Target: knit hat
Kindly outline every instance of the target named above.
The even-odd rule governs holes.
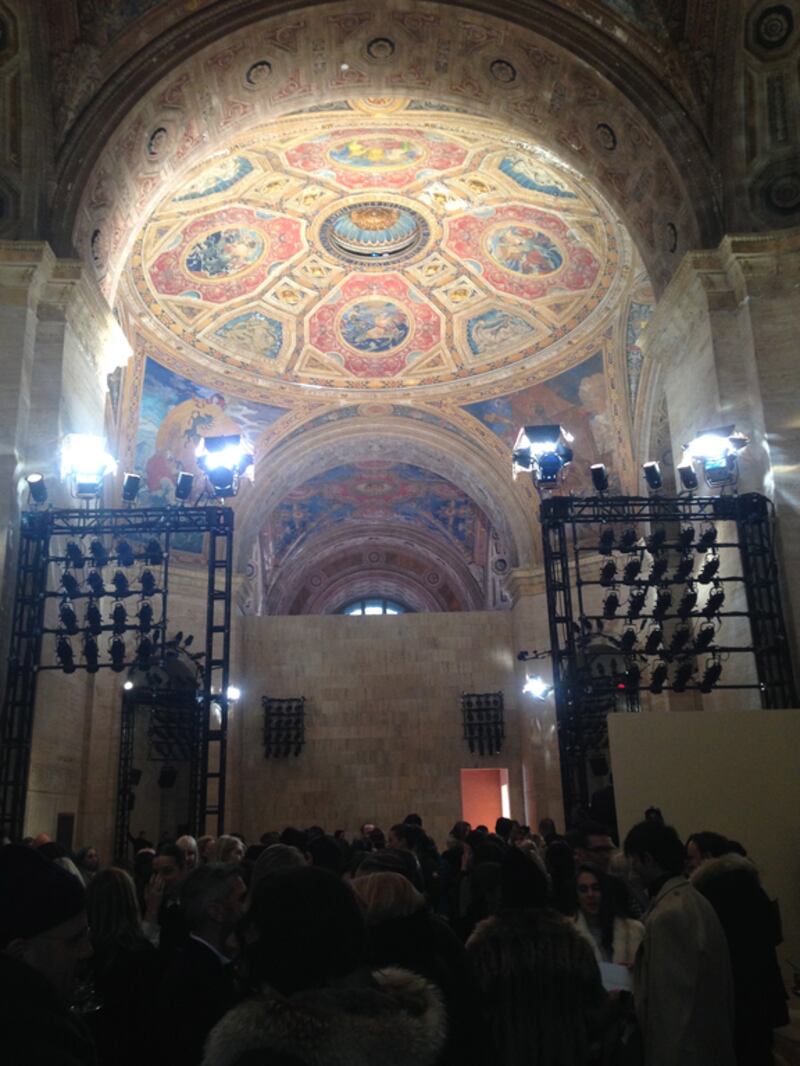
[[[20,845],[8,845],[0,849],[0,951],[16,938],[28,939],[55,927],[85,910],[85,890],[81,881],[61,867],[41,856],[36,850]]]

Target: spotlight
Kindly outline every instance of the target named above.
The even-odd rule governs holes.
[[[620,551],[625,552],[629,552],[636,547],[638,540],[636,529],[628,529],[623,532],[620,539],[619,546]]]
[[[553,489],[561,478],[564,468],[572,461],[573,455],[572,449],[567,445],[573,441],[572,435],[558,425],[524,426],[519,432],[512,453],[513,467],[515,475],[521,471],[531,472],[536,488]]]
[[[712,644],[716,634],[714,626],[708,622],[700,627],[695,636],[695,652],[699,654],[707,650]]]
[[[690,555],[684,555],[679,562],[672,579],[674,582],[679,584],[684,582],[690,577],[693,572],[694,566],[694,558]]]
[[[643,464],[642,468],[647,485],[651,491],[656,491],[662,488],[663,480],[660,470],[659,462],[651,461]]]
[[[112,611],[112,631],[116,634],[121,634],[125,632],[127,627],[127,612],[123,604],[117,602]]]
[[[619,640],[620,648],[624,654],[628,655],[633,651],[636,645],[637,637],[636,631],[632,628],[627,628],[622,634]]]
[[[239,434],[222,436],[209,436],[200,439],[196,452],[198,466],[204,471],[216,497],[232,496],[237,494],[240,477],[253,462],[253,457],[247,451]]]
[[[102,618],[101,613],[96,604],[90,603],[87,608],[85,622],[87,629],[94,636],[99,636],[102,632]]]
[[[715,583],[713,588],[710,591],[706,602],[701,612],[705,617],[709,619],[718,614],[725,601],[725,593],[723,588],[719,583]]]
[[[91,674],[99,672],[99,653],[97,643],[93,636],[88,634],[85,636],[83,649],[87,672]]]
[[[162,566],[164,559],[164,554],[160,543],[157,539],[153,538],[148,541],[145,549],[144,558],[145,562],[149,565],[156,566]]]
[[[81,434],[70,434],[64,438],[61,455],[61,477],[70,479],[72,496],[82,499],[91,499],[98,496],[102,488],[104,477],[116,471],[117,462],[106,450],[104,441],[99,437]]]
[[[720,559],[718,555],[715,555],[707,557],[703,566],[697,577],[698,584],[709,584],[719,571],[720,563]]]
[[[718,539],[718,531],[715,526],[710,525],[703,530],[698,541],[696,549],[698,553],[703,553],[716,544]]]
[[[627,613],[629,619],[638,618],[644,606],[647,595],[647,589],[636,589],[631,594],[628,602]]]
[[[666,531],[662,528],[652,532],[646,541],[646,548],[651,555],[655,555],[664,547],[666,540]]]
[[[139,492],[141,483],[141,476],[134,473],[126,472],[123,479],[122,494],[122,500],[127,503],[134,502]]]
[[[126,680],[122,686],[125,691],[132,691],[134,687],[134,683],[130,680]]]
[[[175,489],[175,498],[180,501],[185,501],[190,497],[193,487],[194,475],[188,472],[181,472],[177,478]]]
[[[112,578],[112,584],[114,588],[116,596],[119,598],[128,594],[129,590],[129,582],[127,576],[120,570],[116,570]]]
[[[69,640],[64,635],[58,638],[56,649],[56,655],[62,668],[63,672],[69,674],[75,672],[76,669],[73,650]]]
[[[678,548],[683,552],[689,551],[694,541],[695,534],[695,530],[693,526],[689,525],[683,527],[677,539]]]
[[[609,480],[605,464],[599,463],[590,465],[590,472],[593,485],[599,494],[607,491],[609,486]]]
[[[656,654],[663,641],[663,629],[659,626],[654,626],[648,632],[644,648],[645,653],[649,655]]]
[[[601,570],[600,580],[600,584],[605,587],[612,585],[616,579],[617,573],[617,568],[616,563],[612,560],[608,560],[603,566]]]
[[[634,583],[639,576],[641,569],[641,560],[637,555],[626,562],[623,572],[623,582],[629,585]]]
[[[153,573],[148,568],[142,572],[140,582],[142,595],[148,597],[154,595],[156,591],[156,582]]]
[[[679,626],[673,631],[670,642],[669,649],[670,653],[674,655],[680,652],[687,646],[691,636],[691,629],[685,624]]]
[[[553,691],[552,685],[547,682],[539,676],[526,676],[526,682],[523,688],[523,693],[530,695],[536,700],[544,702]]]
[[[652,565],[648,580],[650,584],[655,585],[661,582],[665,577],[669,564],[667,557],[660,557],[655,559]]]
[[[75,577],[65,571],[62,575],[61,580],[61,584],[68,596],[73,599],[81,595],[79,584]]]
[[[80,547],[77,543],[71,541],[66,544],[65,554],[68,561],[75,569],[82,569],[85,564],[85,557]]]
[[[140,607],[137,616],[139,623],[139,630],[143,633],[147,633],[151,630],[153,622],[153,608],[151,604],[147,602],[143,602]]]
[[[133,566],[135,561],[135,557],[134,552],[129,542],[123,539],[118,542],[116,547],[117,553],[117,561],[119,566],[127,568]]]
[[[672,604],[672,592],[667,588],[662,588],[657,591],[656,602],[653,609],[653,618],[662,622],[666,615],[669,611]]]
[[[693,663],[691,659],[681,661],[675,672],[672,683],[672,688],[674,692],[679,693],[685,692],[687,685],[691,679],[694,669]]]
[[[111,668],[113,672],[118,673],[122,671],[125,667],[126,648],[123,640],[119,637],[114,637],[110,643]]]
[[[613,546],[615,538],[615,534],[613,529],[609,528],[609,529],[604,530],[600,537],[598,548],[599,554],[606,556],[610,555],[613,550]]]
[[[39,473],[32,473],[26,477],[26,481],[31,498],[34,503],[39,504],[46,502],[48,496],[48,492],[43,475]]]
[[[77,622],[77,617],[74,609],[68,602],[64,601],[59,605],[59,613],[60,623],[67,633],[73,635],[78,633],[79,629]]]
[[[707,665],[700,683],[700,691],[705,694],[709,693],[719,680],[722,672],[722,664],[719,660],[714,660]]]
[[[692,462],[685,459],[677,468],[681,484],[684,489],[690,492],[698,489],[699,481]]]
[[[153,642],[148,636],[143,636],[139,642],[137,649],[136,656],[138,663],[142,666],[147,666],[153,658],[155,647]]]
[[[605,597],[603,604],[603,617],[607,619],[614,618],[619,607],[619,598],[616,592],[612,591]]]
[[[696,607],[698,596],[697,590],[693,587],[687,589],[680,601],[677,611],[678,616],[684,621],[688,617]]]
[[[237,702],[241,697],[241,692],[240,688],[234,685],[229,685],[226,690],[226,697],[229,702]]]
[[[95,538],[90,542],[90,553],[96,567],[101,568],[108,564],[109,558],[108,552],[103,544],[100,540]]]
[[[663,687],[667,679],[668,673],[668,666],[662,659],[656,664],[651,672],[650,679],[650,691],[655,694],[659,694],[663,691]]]
[[[102,577],[97,570],[91,570],[87,576],[86,581],[93,595],[98,598],[103,596],[105,593],[105,587]]]

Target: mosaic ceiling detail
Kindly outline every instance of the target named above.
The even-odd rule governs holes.
[[[135,242],[123,297],[155,341],[169,348],[190,373],[199,366],[232,374],[252,388],[286,387],[346,390],[427,388],[481,383],[502,392],[519,369],[544,368],[614,314],[614,298],[624,283],[625,239],[603,202],[573,174],[535,148],[501,136],[492,124],[477,118],[405,111],[394,114],[301,114],[258,130],[192,172],[162,201]]]

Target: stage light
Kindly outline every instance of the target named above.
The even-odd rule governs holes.
[[[656,654],[663,641],[663,629],[659,626],[654,626],[648,632],[645,643],[644,649],[645,653],[649,655]]]
[[[175,489],[175,496],[176,500],[183,501],[187,500],[190,496],[193,488],[194,475],[185,471],[178,474]]]
[[[134,683],[130,680],[126,680],[122,686],[125,691],[132,691],[134,687]]]
[[[93,674],[99,672],[99,652],[97,643],[93,636],[87,634],[84,639],[83,652],[87,673]]]
[[[680,662],[675,672],[672,683],[672,690],[677,693],[681,693],[685,692],[687,684],[691,681],[694,670],[693,660],[688,659]]]
[[[160,543],[157,539],[153,538],[148,541],[145,549],[144,558],[145,562],[149,565],[156,566],[162,566],[164,559],[164,554]]]
[[[605,598],[603,602],[603,617],[607,619],[614,618],[619,607],[619,597],[617,593],[612,590]]]
[[[700,627],[695,636],[695,643],[694,641],[695,652],[699,654],[707,650],[713,642],[716,632],[714,626],[708,622]]]
[[[665,576],[669,566],[669,560],[665,557],[659,557],[653,562],[648,579],[651,585],[655,585],[661,582]]]
[[[732,424],[718,429],[704,431],[685,447],[685,456],[693,460],[702,461],[705,481],[709,487],[718,487],[734,483],[738,476],[738,454],[749,442],[749,438],[740,433],[736,433]]]
[[[694,526],[689,525],[682,527],[682,528],[676,542],[680,551],[685,552],[689,550],[694,542],[695,534]]]
[[[91,570],[86,578],[86,582],[94,596],[98,598],[103,596],[105,593],[105,586],[101,575],[95,570]]]
[[[56,649],[56,654],[63,672],[68,674],[75,672],[76,668],[74,660],[74,653],[70,642],[64,635],[58,638]]]
[[[617,573],[617,568],[616,563],[612,560],[608,560],[603,566],[601,570],[600,580],[600,584],[605,587],[612,585],[616,579]]]
[[[82,434],[70,434],[64,438],[61,453],[61,479],[70,478],[72,496],[81,499],[91,499],[98,496],[102,488],[104,478],[116,471],[117,464],[115,459],[107,452],[104,441],[99,437]]]
[[[668,666],[662,659],[654,667],[651,672],[650,679],[650,691],[654,694],[660,694],[663,690],[664,685],[666,682],[668,674]]]
[[[110,656],[112,661],[111,666],[112,671],[118,673],[122,671],[125,667],[126,647],[124,641],[118,636],[113,638],[110,644]]]
[[[241,692],[240,688],[234,685],[229,685],[226,690],[226,697],[229,702],[237,702],[241,697]]]
[[[128,541],[123,539],[118,542],[116,548],[118,566],[127,568],[133,566],[135,562],[135,557],[133,549]]]
[[[124,475],[122,489],[122,498],[123,502],[130,503],[134,502],[139,492],[141,483],[141,476],[127,471]]]
[[[698,553],[702,553],[706,551],[711,547],[715,545],[718,539],[718,531],[715,526],[710,525],[703,530],[698,541],[696,549]]]
[[[31,498],[34,503],[39,504],[46,502],[48,496],[48,492],[43,475],[39,473],[32,473],[26,477],[26,481]]]
[[[526,676],[526,682],[522,691],[536,700],[543,702],[549,697],[553,690],[552,685],[538,676]]]
[[[690,555],[684,555],[679,562],[672,579],[676,583],[683,583],[690,577],[694,569],[694,558]]]
[[[720,558],[716,555],[707,557],[705,562],[697,577],[698,584],[709,584],[718,573],[720,565]]]
[[[600,555],[608,556],[612,553],[615,536],[614,530],[610,528],[603,531],[601,535],[598,547],[598,551]]]
[[[559,425],[548,425],[544,426],[524,426],[519,432],[512,453],[514,476],[521,471],[529,471],[537,488],[551,489],[557,485],[566,466],[572,461],[573,455],[572,449],[567,445],[573,440],[572,436]]]
[[[623,678],[623,683],[617,687],[622,688],[629,692],[638,690],[641,680],[641,671],[639,666],[635,662],[628,665]]]
[[[90,603],[87,608],[85,622],[86,627],[92,635],[97,636],[102,633],[102,618],[101,613],[96,604]]]
[[[147,597],[155,594],[156,590],[156,582],[153,573],[148,568],[142,572],[140,582],[142,595]]]
[[[127,627],[127,612],[122,603],[116,603],[112,611],[112,629],[115,634],[121,634],[125,632]]]
[[[718,614],[725,601],[725,594],[723,586],[716,582],[710,591],[706,602],[701,612],[705,617],[709,619]]]
[[[670,639],[669,650],[673,655],[678,653],[687,646],[691,638],[691,629],[685,624],[675,628]]]
[[[66,544],[65,553],[68,562],[76,569],[82,569],[85,564],[85,557],[80,546],[76,543],[71,541]]]
[[[201,438],[196,449],[197,465],[204,471],[216,497],[233,496],[237,494],[240,477],[253,462],[253,458],[243,443],[240,434],[221,436],[210,436]]]
[[[59,605],[59,613],[60,625],[71,635],[78,633],[79,629],[75,610],[68,602],[64,601]]]
[[[147,666],[153,658],[155,649],[153,641],[148,636],[143,636],[140,640],[136,652],[136,656],[137,660],[141,666]]]
[[[651,491],[656,491],[662,488],[663,480],[660,469],[659,463],[655,461],[651,461],[643,464],[642,468],[647,485]]]
[[[666,532],[663,528],[653,531],[646,540],[646,548],[651,555],[657,554],[664,546],[666,542]]]
[[[629,552],[637,546],[638,538],[636,530],[631,528],[624,531],[620,537],[619,548],[621,552]]]
[[[127,576],[120,570],[116,570],[112,578],[112,584],[115,590],[115,594],[119,599],[129,593],[129,582]]]
[[[722,672],[722,663],[718,660],[714,660],[707,665],[700,683],[700,691],[705,694],[709,694],[719,680]]]
[[[693,465],[690,461],[687,460],[678,465],[677,470],[681,484],[686,491],[691,492],[697,489],[699,484],[699,480]]]
[[[101,568],[108,564],[109,560],[109,555],[107,550],[100,539],[94,538],[90,544],[90,553],[96,567]]]
[[[633,651],[636,645],[637,637],[636,631],[631,628],[627,628],[622,634],[619,640],[619,646],[623,653],[627,655]]]
[[[677,611],[678,616],[683,620],[689,617],[696,606],[698,598],[698,593],[694,587],[687,589],[680,601]]]
[[[624,565],[622,582],[629,585],[634,584],[640,573],[641,569],[641,560],[638,556],[631,559]]]
[[[79,584],[75,577],[65,571],[61,577],[61,584],[68,596],[73,599],[81,595]]]
[[[590,472],[593,485],[599,494],[607,491],[609,487],[609,480],[607,470],[605,464],[599,463],[590,465]]]
[[[667,588],[663,588],[658,590],[656,598],[656,602],[653,609],[653,618],[659,621],[663,621],[670,609],[672,604],[672,592]]]
[[[647,589],[637,589],[631,593],[628,603],[627,610],[628,619],[636,618],[640,615],[646,601],[647,593]]]
[[[139,630],[143,633],[148,633],[152,627],[153,621],[153,608],[151,604],[147,602],[143,602],[140,607],[137,616],[139,623]]]

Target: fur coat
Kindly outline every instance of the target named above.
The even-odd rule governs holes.
[[[239,1062],[257,1063],[261,1052],[268,1063],[273,1056],[312,1066],[433,1066],[444,1045],[447,1026],[445,1009],[438,989],[421,977],[406,970],[389,968],[372,973],[373,986],[353,988],[334,987],[306,990],[287,998],[267,989],[261,997],[244,1002],[228,1013],[213,1029],[206,1045],[203,1066],[236,1066]]]
[[[629,966],[633,965],[640,944],[644,936],[644,927],[642,923],[634,919],[629,919],[622,917],[615,917],[613,929],[612,954],[611,962],[618,965]],[[576,928],[586,939],[592,948],[598,964],[604,960],[582,912],[578,911],[575,920]]]

